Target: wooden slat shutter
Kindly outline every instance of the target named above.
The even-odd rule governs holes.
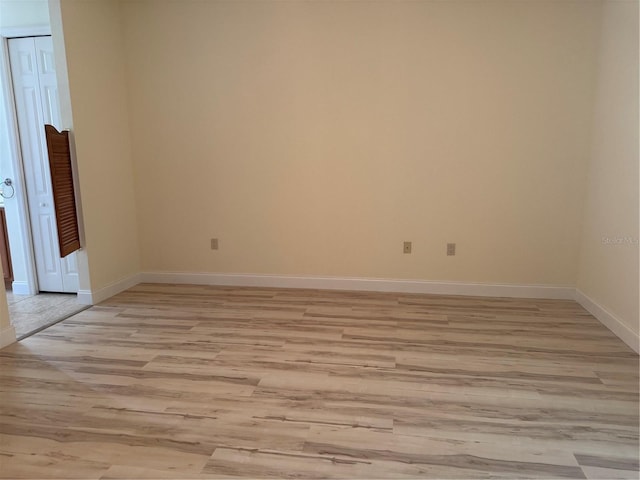
[[[45,125],[45,130],[51,175],[53,196],[55,209],[59,243],[61,258],[73,252],[80,249],[80,242],[71,162],[68,131],[58,132],[56,128],[50,125]]]

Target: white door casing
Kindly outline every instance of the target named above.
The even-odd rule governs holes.
[[[44,127],[47,122],[60,130],[61,123],[53,49],[51,37],[28,37],[9,39],[9,53],[24,170],[39,291],[74,293],[78,291],[78,280],[77,261],[75,252],[61,260],[58,243],[55,215]]]

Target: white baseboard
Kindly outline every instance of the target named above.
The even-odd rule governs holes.
[[[14,327],[12,326],[0,331],[0,349],[5,347],[15,342],[16,342],[16,335]]]
[[[183,284],[260,287],[343,290],[474,296],[524,298],[559,299],[575,300],[635,351],[639,353],[640,338],[616,316],[573,286],[559,285],[529,285],[447,282],[369,278],[327,277],[283,275],[167,272],[143,272],[120,280],[95,291],[81,289],[78,293],[78,302],[82,304],[93,305],[101,302],[141,282],[148,283]],[[12,339],[9,343],[15,340],[15,331]]]
[[[95,290],[79,290],[77,296],[78,303],[86,305],[95,305],[119,293],[140,283],[141,274],[136,274],[126,277],[99,289]]]
[[[619,318],[578,289],[575,289],[575,300],[597,319],[637,353],[640,353],[640,336],[631,329]]]
[[[139,281],[147,283],[165,283],[234,286],[322,289],[434,294],[525,298],[574,299],[575,288],[571,286],[541,285],[523,285],[445,282],[414,280],[403,280],[368,278],[323,277],[253,274],[191,273],[168,272],[143,272]]]
[[[12,281],[12,293],[19,295],[33,295],[37,293],[31,290],[27,281]]]

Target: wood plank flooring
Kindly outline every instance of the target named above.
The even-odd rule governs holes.
[[[638,478],[638,356],[575,302],[324,291],[143,284],[0,351],[0,478],[116,479],[145,478],[572,478]]]

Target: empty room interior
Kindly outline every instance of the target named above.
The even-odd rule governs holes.
[[[639,1],[631,0],[0,0],[0,184],[11,256],[25,255],[11,267],[10,295],[55,291],[40,275],[38,239],[59,237],[52,265],[65,269],[64,289],[81,312],[29,336],[17,335],[4,290],[0,290],[0,478],[169,479],[244,478],[639,478]],[[49,158],[38,171],[50,173],[55,208],[34,196],[29,180],[32,149]],[[44,113],[32,115],[37,138],[29,149],[21,110],[31,98]],[[70,195],[58,195],[58,150],[62,144],[69,166]],[[78,230],[72,250],[63,238],[71,222]],[[75,210],[62,219],[59,202],[67,199]]]

